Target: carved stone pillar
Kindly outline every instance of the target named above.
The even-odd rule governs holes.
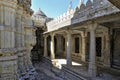
[[[105,35],[106,40],[105,44],[106,42],[104,53],[104,66],[106,67],[110,67],[111,66],[110,63],[110,35],[108,34]]]
[[[88,70],[89,68],[88,72],[89,70],[89,75],[92,77],[96,77],[96,64],[95,60],[96,56],[96,46],[95,42],[96,44],[95,37],[95,30],[97,26],[98,25],[94,23],[89,26],[90,30],[90,48],[89,61],[89,66]]]
[[[51,34],[51,49],[50,47],[51,51],[51,59],[54,59],[55,57],[55,55],[54,48],[55,50],[54,45],[54,34]]]
[[[45,34],[44,39],[44,57],[47,57],[48,56],[47,51],[47,36]]]
[[[72,40],[70,32],[68,30],[67,35],[67,65],[69,66],[73,65],[72,64],[71,51],[71,40]]]
[[[81,47],[82,53],[82,61],[85,62],[86,60],[85,56],[86,58],[86,38],[85,34],[82,33],[82,38],[81,36],[82,40],[82,49]]]

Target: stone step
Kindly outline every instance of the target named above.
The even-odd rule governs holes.
[[[49,58],[43,57],[42,58],[42,62],[43,62],[50,65],[50,66],[54,66],[52,64],[52,62]]]
[[[59,75],[61,72],[61,70],[55,67],[52,67],[52,72],[56,74],[57,75]]]
[[[90,78],[83,75],[79,74],[76,72],[70,69],[65,66],[63,66],[62,73],[62,77],[63,75],[65,79],[68,80],[90,80]]]
[[[81,60],[80,56],[72,56],[72,60],[78,62],[80,62],[80,58]]]

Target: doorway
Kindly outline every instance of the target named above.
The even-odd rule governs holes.
[[[120,29],[113,29],[112,42],[111,48],[112,46],[111,50],[112,48],[112,67],[119,69],[120,69]]]
[[[96,37],[96,57],[101,57],[102,45],[102,38],[100,37]]]

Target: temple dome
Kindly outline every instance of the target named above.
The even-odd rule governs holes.
[[[40,9],[36,11],[35,11],[33,15],[37,17],[37,16],[40,17],[47,17],[44,12]]]
[[[33,15],[32,14],[32,19],[34,23],[34,26],[41,27],[45,26],[46,22],[50,21],[51,19],[52,21],[52,18],[48,18],[45,14],[40,8],[39,10],[35,11]]]

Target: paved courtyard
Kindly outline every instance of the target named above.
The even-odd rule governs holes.
[[[34,66],[37,72],[37,74],[35,76],[36,79],[39,80],[66,80],[64,79],[63,79],[57,76],[56,75],[52,70],[52,68],[50,64],[47,64],[43,62],[34,62]],[[95,80],[119,80],[120,78],[120,77],[116,76],[113,76],[107,73],[104,73],[98,77],[92,79]],[[72,62],[73,66],[75,65],[76,66],[76,65],[80,67],[72,67],[68,69],[70,69],[74,71],[79,73],[80,74],[85,74],[83,75],[87,74],[88,76],[88,74],[83,72],[86,72],[82,70],[83,68],[82,69],[80,68],[82,65],[83,64],[77,64],[79,63]],[[57,60],[57,64],[58,62],[59,64],[60,65],[56,65],[54,65],[60,69],[62,68],[62,66],[58,66],[64,64],[66,64],[65,61],[66,63],[65,59],[61,59]],[[56,59],[55,61],[56,63]],[[73,78],[72,80],[74,80]]]
[[[36,62],[35,61],[34,66],[37,72],[37,75],[35,76],[37,79],[38,80],[63,80],[65,79],[60,78],[54,74],[51,70],[50,65],[46,64],[42,62]]]

